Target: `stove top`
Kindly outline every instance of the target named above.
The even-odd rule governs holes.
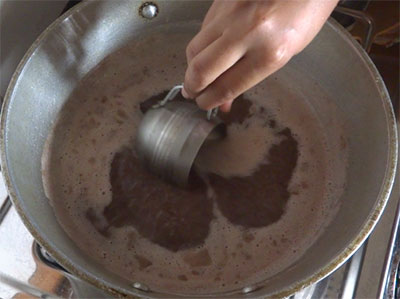
[[[105,298],[107,295],[71,275],[55,262],[34,240],[21,221],[9,199],[0,173],[0,298],[25,298],[29,297],[50,298]],[[292,296],[293,299],[308,298],[400,298],[399,287],[396,281],[400,259],[400,241],[399,218],[400,180],[396,179],[391,196],[384,213],[370,237],[358,251],[343,265],[325,279]],[[0,0],[0,25],[7,24],[7,30],[0,26],[1,33],[0,80],[0,97],[4,96],[5,90],[12,73],[25,52],[37,36],[59,15],[81,0],[35,1],[8,1]],[[359,11],[368,11],[367,20],[372,20],[372,27],[362,28],[369,22],[363,22],[363,17],[354,17],[353,22],[346,18],[344,24],[357,39],[361,40],[366,37],[369,29],[374,30],[380,38],[379,45],[373,44],[369,53],[383,77],[391,97],[397,116],[399,107],[399,44],[386,48],[390,41],[390,36],[385,35],[392,26],[382,12],[382,7],[393,14],[393,10],[399,9],[395,1],[379,1],[360,6]],[[352,7],[347,0],[345,4],[344,7]],[[393,19],[399,21],[398,13]]]

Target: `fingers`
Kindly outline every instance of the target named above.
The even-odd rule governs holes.
[[[202,29],[206,26],[217,16],[219,11],[218,6],[220,5],[219,1],[213,1],[213,2],[208,11],[204,19],[201,27]]]
[[[194,57],[214,41],[222,35],[223,30],[226,26],[225,22],[220,20],[219,22],[215,20],[217,16],[222,14],[218,8],[221,4],[220,1],[214,1],[208,11],[202,23],[201,29],[197,35],[192,39],[186,49],[187,62],[189,63]]]
[[[214,26],[207,26],[209,27],[203,29],[191,40],[186,49],[186,56],[188,65],[189,65],[192,59],[203,50],[217,39],[222,35],[222,32],[217,28]]]
[[[185,94],[192,98],[194,98],[222,74],[242,58],[246,50],[245,43],[242,43],[236,39],[225,34],[217,39],[192,59],[190,62],[187,70],[185,76],[184,86]]]
[[[258,59],[256,55],[249,53],[231,68],[224,73],[202,92],[196,99],[196,101],[199,107],[206,110],[221,106],[221,111],[229,111],[232,101],[241,94],[258,83],[262,80],[281,67],[283,65],[265,63],[265,60]]]
[[[219,105],[219,109],[223,112],[228,113],[231,109],[231,105],[232,107],[233,100],[230,100],[230,101],[223,103],[220,107]]]

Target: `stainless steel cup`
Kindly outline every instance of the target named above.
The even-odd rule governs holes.
[[[222,121],[215,117],[208,120],[206,116],[206,112],[201,110],[193,103],[172,101],[160,107],[151,109],[147,111],[139,126],[136,143],[136,147],[139,157],[150,170],[164,179],[182,186],[186,186],[193,163],[201,147],[207,139],[213,139],[222,138],[226,132],[226,128]]]

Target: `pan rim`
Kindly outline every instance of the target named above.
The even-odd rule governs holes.
[[[357,236],[349,244],[344,250],[322,268],[305,279],[289,286],[285,289],[268,295],[275,297],[287,297],[310,285],[315,283],[327,276],[341,265],[358,249],[373,230],[383,212],[390,195],[391,189],[395,179],[398,151],[397,128],[394,113],[388,93],[381,77],[375,66],[367,54],[348,32],[335,21],[331,19],[327,23],[336,33],[342,36],[349,46],[353,47],[375,80],[385,114],[389,144],[387,153],[388,163],[380,192],[375,202],[375,207],[371,212]],[[5,183],[12,202],[24,224],[37,241],[64,267],[69,271],[85,281],[113,295],[119,296],[134,295],[149,297],[149,293],[117,287],[106,281],[101,280],[92,273],[81,268],[69,260],[52,244],[46,241],[46,237],[32,225],[31,221],[25,214],[24,209],[19,202],[17,193],[13,186],[8,167],[6,138],[7,119],[8,109],[21,74],[32,55],[50,33],[66,19],[91,3],[92,1],[85,1],[77,5],[58,18],[40,35],[25,54],[13,75],[4,98],[0,122],[0,159]],[[196,296],[201,297],[214,296],[230,296],[232,292]],[[188,296],[194,298],[189,294],[175,295],[184,297]],[[162,295],[161,293],[154,293],[156,297]],[[262,292],[262,287],[255,292]]]

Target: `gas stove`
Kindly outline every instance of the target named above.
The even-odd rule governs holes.
[[[60,266],[33,238],[21,221],[7,194],[6,189],[0,174],[0,298],[107,298],[106,294],[73,276]],[[384,213],[373,232],[361,248],[344,264],[328,277],[291,297],[294,299],[309,298],[400,298],[399,280],[400,246],[400,205],[400,181],[397,176],[393,190]],[[393,14],[394,9],[399,11],[399,2],[391,1],[361,2],[348,0],[341,3],[333,16],[344,26],[369,50],[369,54],[379,70],[387,86],[397,116],[399,107],[399,52],[398,35],[392,33],[399,24],[399,15]],[[0,0],[1,55],[0,60],[0,95],[2,99],[11,76],[22,56],[39,34],[58,16],[80,1],[59,0],[55,1],[16,1]],[[382,11],[387,11],[392,21],[391,23]]]

